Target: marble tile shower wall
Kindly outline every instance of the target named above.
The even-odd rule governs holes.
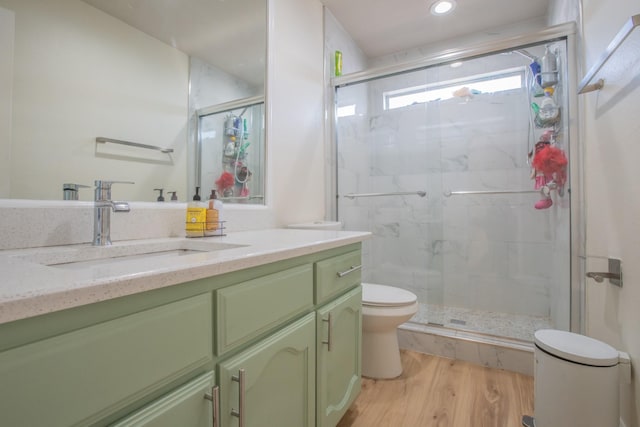
[[[380,88],[369,82],[369,89],[365,94],[360,87],[360,114],[338,120],[338,142],[339,194],[426,190],[428,198],[418,196],[341,199],[338,215],[348,229],[373,231],[375,238],[365,243],[364,260],[364,280],[411,289],[425,303],[549,317],[553,279],[557,222],[566,222],[558,206],[545,211],[536,211],[533,206],[538,196],[533,194],[443,196],[443,192],[449,190],[533,190],[527,163],[529,122],[527,96],[524,90],[477,95],[471,99],[457,98],[378,112]],[[348,89],[344,96],[355,99],[355,89]]]

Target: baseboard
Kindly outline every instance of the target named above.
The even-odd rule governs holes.
[[[534,366],[534,357],[533,344],[521,341],[450,329],[437,326],[411,323],[405,323],[398,328],[399,347],[414,351],[459,360],[465,361],[483,366],[511,371],[533,376]]]

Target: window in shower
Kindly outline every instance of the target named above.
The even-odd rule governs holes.
[[[519,51],[492,54],[467,60],[457,69],[445,64],[350,84],[336,88],[336,109],[350,107],[350,114],[336,114],[337,216],[347,230],[371,231],[374,235],[363,247],[363,281],[395,286],[410,290],[418,296],[421,309],[411,321],[531,342],[534,330],[545,327],[569,330],[570,312],[570,196],[568,191],[551,190],[553,205],[547,209],[533,208],[541,196],[534,188],[529,157],[537,141],[550,131],[553,136],[553,144],[568,153],[567,103],[564,83],[567,78],[565,40],[551,43],[561,68],[554,95],[560,108],[561,120],[547,128],[537,128],[531,105],[540,101],[529,59]],[[525,47],[528,56],[540,58],[544,53],[544,44]],[[453,93],[464,86],[475,90],[464,96]],[[426,191],[428,197],[419,197],[419,191]],[[481,88],[484,83],[498,86]]]
[[[425,102],[446,100],[457,96],[472,95],[482,93],[495,93],[510,90],[521,89],[523,85],[524,72],[521,67],[514,70],[503,70],[499,72],[473,76],[468,78],[454,80],[389,91],[384,94],[385,109],[391,109],[404,107]]]

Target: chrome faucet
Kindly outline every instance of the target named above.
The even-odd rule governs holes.
[[[95,180],[94,220],[94,227],[93,246],[107,246],[112,244],[110,236],[110,219],[111,209],[115,212],[130,212],[130,207],[127,202],[111,201],[111,184],[118,183],[134,184],[134,182],[124,181],[109,181]]]
[[[63,200],[79,200],[78,193],[80,188],[90,188],[90,186],[78,184],[70,183],[63,183]]]

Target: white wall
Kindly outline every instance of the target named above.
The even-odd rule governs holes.
[[[15,15],[12,11],[0,7],[0,58],[3,58],[0,62],[0,197],[8,197],[10,192],[11,150],[11,146],[12,126],[11,122],[12,114],[12,102],[13,61],[14,45]]]
[[[623,389],[623,419],[627,427],[640,425],[640,279],[640,264],[637,259],[640,252],[640,190],[638,172],[640,122],[637,115],[640,110],[640,88],[638,83],[640,55],[636,46],[632,51],[612,59],[616,62],[625,57],[624,67],[629,71],[618,79],[611,79],[611,74],[602,91],[579,95],[584,107],[583,128],[583,143],[586,150],[585,178],[586,184],[587,252],[587,271],[606,271],[606,261],[598,257],[614,257],[622,259],[624,287],[620,289],[604,282],[600,284],[588,279],[586,284],[587,306],[587,333],[629,353],[635,366],[632,386]],[[584,69],[588,70],[597,60],[606,47],[630,16],[640,12],[636,3],[625,0],[600,1],[596,0],[583,0],[583,17]],[[625,78],[631,81],[624,86],[620,84]]]
[[[347,74],[365,70],[368,66],[368,58],[362,51],[357,44],[332,14],[329,9],[325,8],[324,12],[325,50],[325,64],[326,66],[325,75],[330,76],[334,76],[335,66],[334,58],[335,50],[342,51],[343,61],[342,73]]]
[[[370,65],[374,67],[383,67],[391,64],[408,62],[420,59],[431,54],[441,52],[447,49],[456,49],[462,47],[476,46],[485,43],[495,41],[522,34],[538,31],[546,26],[543,18],[535,18],[514,24],[493,28],[456,38],[440,41],[416,48],[390,54],[371,59]]]
[[[277,226],[321,219],[325,216],[324,195],[325,188],[324,175],[323,32],[323,19],[322,6],[317,0],[269,0],[270,23],[267,96],[267,132],[269,181],[268,186],[268,203],[275,211]]]

